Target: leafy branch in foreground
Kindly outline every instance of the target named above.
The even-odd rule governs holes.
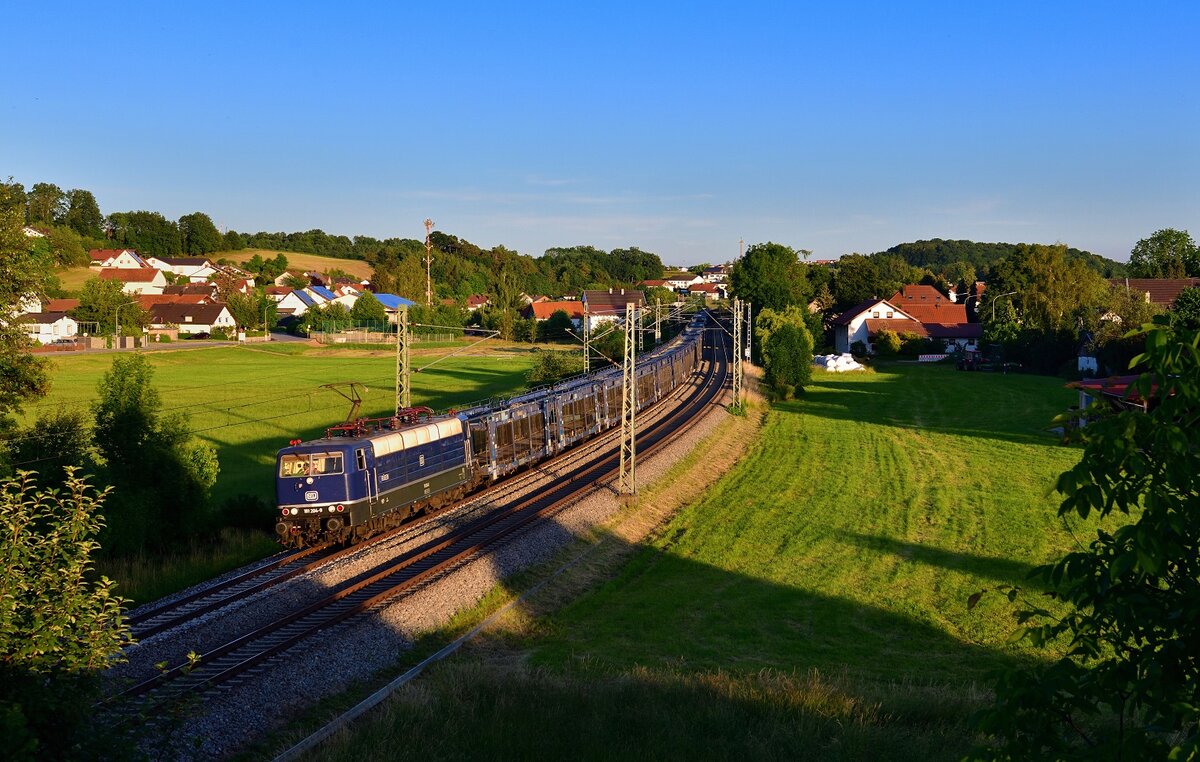
[[[1100,531],[1087,547],[1031,573],[1070,607],[1059,619],[1037,606],[1018,610],[1016,640],[1028,640],[1035,648],[1065,644],[1066,654],[1053,662],[1004,672],[997,678],[995,704],[976,715],[976,727],[990,737],[990,744],[975,751],[976,757],[992,759],[1196,758],[1200,721],[1200,350],[1200,332],[1170,328],[1164,317],[1136,332],[1145,334],[1146,352],[1132,361],[1147,368],[1127,393],[1149,401],[1149,411],[1093,415],[1080,435],[1085,447],[1081,462],[1060,476],[1056,487],[1063,496],[1058,515],[1105,516],[1119,512],[1136,518],[1112,532]]]
[[[64,489],[37,490],[33,472],[20,472],[17,478],[0,483],[0,602],[0,734],[6,739],[4,753],[15,758],[64,758],[78,756],[96,740],[88,725],[88,710],[95,691],[97,674],[118,659],[121,645],[130,635],[123,619],[123,600],[115,594],[113,581],[94,577],[91,559],[100,546],[95,538],[103,526],[100,510],[109,490],[98,493],[69,468]]]

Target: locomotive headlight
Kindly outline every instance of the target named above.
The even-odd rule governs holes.
[[[291,508],[290,510],[290,514],[293,515],[297,515],[298,513],[298,509],[296,508]]]

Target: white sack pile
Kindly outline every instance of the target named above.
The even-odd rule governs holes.
[[[843,372],[859,370],[865,370],[864,366],[856,361],[850,353],[846,353],[839,355],[819,355],[814,357],[813,364],[826,370],[832,372]]]

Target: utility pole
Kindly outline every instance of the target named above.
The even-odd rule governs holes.
[[[427,279],[426,280],[426,307],[432,306],[431,266],[432,259],[431,254],[431,234],[434,223],[429,217],[423,222],[426,229],[425,247],[426,251],[425,262]]]
[[[659,302],[655,302],[655,312],[654,316],[655,322],[654,335],[655,345],[660,344],[662,339],[661,328],[661,308],[665,306]]]
[[[622,402],[621,437],[619,460],[618,489],[622,494],[636,495],[636,480],[635,476],[636,456],[636,430],[637,391],[635,343],[631,329],[625,333],[622,384]],[[631,327],[637,319],[637,311],[632,303],[626,303],[626,327]]]
[[[740,404],[742,395],[743,332],[743,312],[740,301],[736,296],[732,302],[733,324],[733,340],[734,344],[732,378],[733,404]]]
[[[409,348],[410,339],[409,332],[408,309],[406,305],[401,305],[398,312],[396,360],[396,415],[399,416],[401,410],[411,407],[410,361]]]
[[[644,335],[643,320],[641,315],[638,315],[636,328],[637,336],[637,349],[639,353],[644,352]]]

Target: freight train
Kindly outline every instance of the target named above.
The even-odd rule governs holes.
[[[413,408],[384,419],[363,419],[330,428],[322,439],[303,442],[296,440],[277,453],[276,490],[279,517],[276,529],[281,544],[299,547],[325,542],[355,542],[398,525],[412,516],[450,504],[486,484],[550,457],[621,423],[622,377],[620,368],[609,369],[492,404],[438,416],[426,408]],[[684,383],[701,367],[707,316],[702,311],[671,341],[639,358],[636,369],[638,410],[646,409]]]

